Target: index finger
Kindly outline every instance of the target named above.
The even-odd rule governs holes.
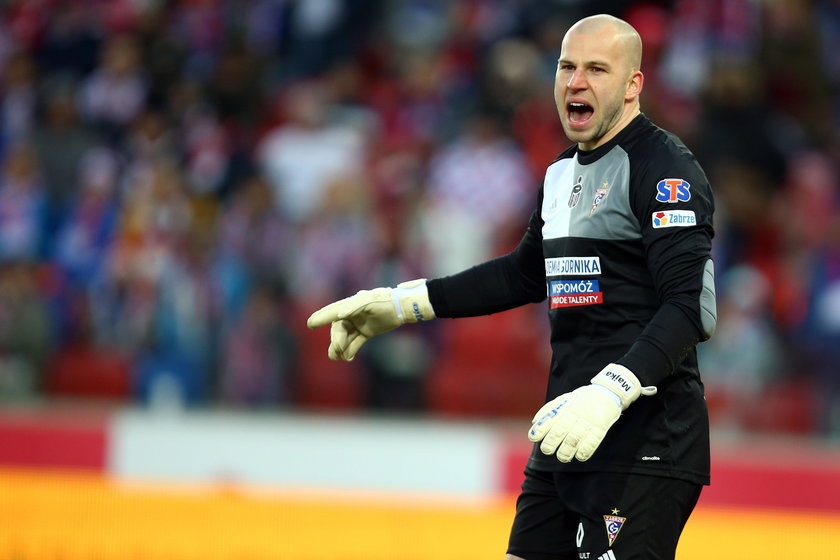
[[[312,313],[307,320],[307,326],[311,329],[317,328],[332,323],[337,320],[344,300],[341,300],[330,304]]]

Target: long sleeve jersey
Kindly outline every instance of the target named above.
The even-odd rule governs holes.
[[[615,361],[633,371],[644,385],[656,385],[657,395],[641,397],[619,417],[590,461],[562,463],[553,455],[543,455],[535,444],[528,466],[541,470],[635,472],[680,478],[703,484],[709,483],[709,444],[708,415],[697,363],[696,344],[712,335],[716,319],[711,245],[714,202],[708,179],[692,154],[676,136],[656,126],[641,114],[611,140],[590,152],[571,146],[548,167],[528,227],[519,245],[510,253],[454,275],[427,281],[429,297],[437,316],[450,318],[490,314],[530,303],[547,302],[552,354],[545,402],[584,385],[607,364]]]

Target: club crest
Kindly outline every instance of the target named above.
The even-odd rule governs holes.
[[[609,193],[608,182],[603,182],[601,188],[596,189],[591,208],[589,215],[590,217],[597,210],[600,205],[605,199]]]
[[[615,515],[604,515],[603,517],[605,522],[606,530],[608,538],[609,546],[612,546],[625,522],[628,518]],[[618,513],[618,510],[613,509],[613,513]]]

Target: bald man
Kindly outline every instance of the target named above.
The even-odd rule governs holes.
[[[558,62],[554,93],[563,128],[568,138],[576,143],[584,150],[591,150],[609,141],[640,113],[639,95],[643,86],[643,76],[640,70],[642,47],[641,39],[635,29],[622,20],[608,15],[599,15],[583,19],[570,28],[563,40],[561,54]]]
[[[644,80],[640,67],[642,45],[638,34],[629,24],[612,16],[598,15],[578,21],[565,35],[557,65],[554,94],[565,135],[575,143],[549,165],[521,243],[510,253],[448,277],[409,281],[392,288],[365,290],[313,313],[307,324],[312,328],[331,324],[329,358],[351,361],[367,340],[406,323],[489,314],[531,303],[547,302],[552,352],[545,403],[534,416],[528,437],[534,444],[518,499],[506,559],[542,560],[567,559],[617,560],[674,558],[679,536],[709,477],[709,441],[708,416],[696,356],[696,345],[713,334],[716,318],[711,244],[714,205],[708,180],[691,153],[678,138],[653,124],[639,109]]]

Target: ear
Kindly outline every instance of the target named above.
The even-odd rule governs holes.
[[[644,77],[641,71],[635,69],[631,74],[627,83],[625,94],[625,101],[632,101],[639,96],[642,91],[644,82]]]

